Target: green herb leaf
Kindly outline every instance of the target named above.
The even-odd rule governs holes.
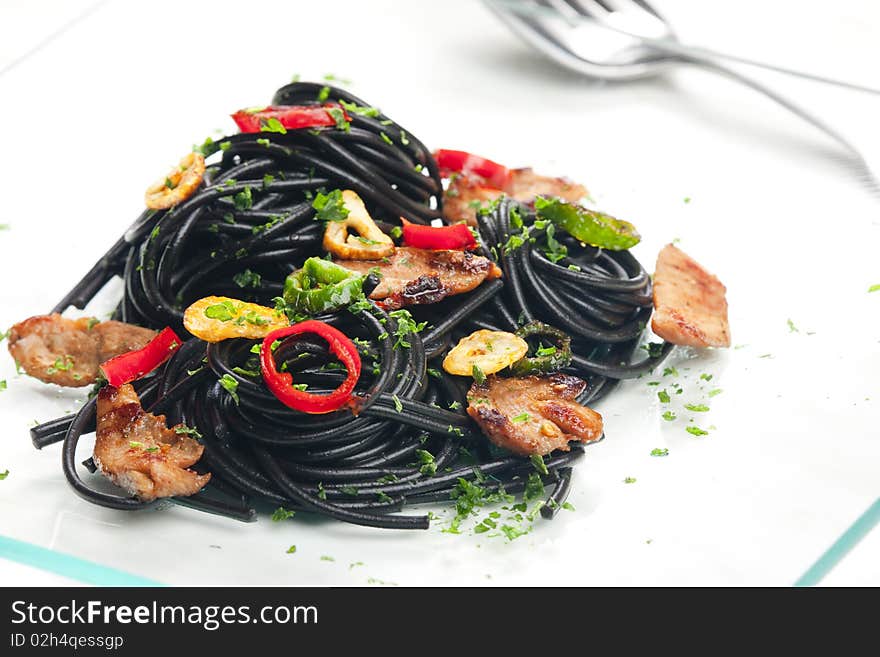
[[[345,132],[350,132],[350,122],[346,120],[344,111],[342,109],[334,107],[329,107],[326,111],[335,122],[335,126],[336,128]]]
[[[355,103],[350,102],[340,99],[339,102],[342,107],[349,113],[373,118],[377,118],[381,113],[378,108],[366,106],[360,106]]]
[[[251,209],[253,202],[253,198],[250,186],[246,186],[243,190],[237,193],[233,197],[233,202],[236,209],[241,211]]]
[[[0,480],[4,480],[9,476],[10,472],[7,468],[4,472],[0,473]]]
[[[395,393],[392,397],[396,411],[399,413],[403,411],[403,405],[401,401]]]
[[[530,456],[530,460],[535,469],[541,474],[548,475],[549,473],[548,469],[544,460],[543,456],[538,454],[534,454]]]
[[[524,529],[507,525],[502,525],[501,530],[507,539],[511,541],[526,534],[531,530],[528,528]]]
[[[658,399],[663,403],[669,403],[670,401],[670,397],[667,391],[665,389],[657,392]]]
[[[669,452],[668,448],[655,448],[651,450],[650,455],[656,457],[663,457],[668,456]]]
[[[389,312],[389,316],[396,320],[397,326],[394,333],[397,339],[393,347],[396,349],[400,347],[407,348],[411,348],[411,343],[405,338],[409,335],[418,333],[424,330],[427,325],[427,321],[419,322],[415,322],[410,312],[404,309]]]
[[[526,412],[523,412],[512,418],[511,417],[511,421],[515,423],[522,423],[528,421],[530,418],[530,414]]]
[[[472,367],[472,377],[476,384],[480,385],[484,384],[486,380],[486,376],[476,363]]]
[[[342,221],[348,216],[349,211],[344,204],[341,190],[335,189],[326,194],[319,192],[316,196],[312,203],[312,207],[317,211],[315,219],[323,221]]]
[[[237,391],[239,385],[237,380],[228,373],[222,376],[218,381],[223,388],[227,390],[227,391],[233,399],[236,405],[238,405],[240,401]]]
[[[206,158],[219,150],[219,145],[214,142],[212,138],[207,137],[201,145],[193,145],[192,150],[194,153],[198,153]]]
[[[628,476],[622,481],[627,484],[631,484],[636,482],[636,478]]]
[[[249,269],[246,269],[233,276],[233,282],[241,288],[249,287],[258,288],[261,286],[261,275]]]
[[[261,132],[265,132],[285,134],[287,133],[287,129],[283,125],[276,117],[271,117],[260,121],[260,128]]]
[[[710,409],[708,405],[702,404],[685,404],[684,408],[693,412],[708,412]]]
[[[662,414],[663,419],[667,421],[674,421],[677,417],[675,413],[671,411],[667,411]]]
[[[427,476],[432,476],[436,474],[437,466],[433,455],[429,452],[425,450],[417,450],[416,453],[419,459],[420,464],[421,464],[419,469],[421,473]]]
[[[289,554],[297,553],[296,552],[297,548],[296,545],[292,545],[287,549],[286,553]]]
[[[708,435],[709,432],[700,428],[696,426],[688,426],[686,429],[687,432],[693,435],[698,436]]]
[[[201,433],[195,428],[184,425],[179,425],[174,428],[174,432],[179,435],[186,435],[198,440],[203,439]]]
[[[536,472],[531,472],[528,477],[524,491],[523,496],[524,501],[527,503],[540,498],[544,496],[544,485],[540,475]]]
[[[280,506],[272,513],[271,520],[274,522],[278,522],[286,520],[294,517],[296,512],[288,510],[282,506]]]
[[[662,355],[663,347],[663,343],[656,343],[652,342],[641,346],[640,348],[645,350],[648,354],[649,358],[658,358]]]

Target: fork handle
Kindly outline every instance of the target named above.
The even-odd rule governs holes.
[[[692,62],[708,62],[740,64],[797,77],[816,82],[869,93],[880,94],[880,88],[873,87],[842,80],[752,59],[699,46],[695,46],[668,39],[658,39],[650,38],[629,32],[616,27],[616,30],[639,39],[646,45],[657,50],[678,56]]]
[[[774,89],[755,77],[755,72],[743,73],[728,65],[721,64],[708,59],[683,57],[682,60],[699,68],[720,74],[763,94],[830,137],[852,155],[869,176],[874,185],[880,188],[880,171],[872,168],[880,163],[866,157],[862,138],[851,129],[860,123],[847,116],[848,112],[861,103],[873,102],[877,112],[873,116],[880,116],[880,97],[873,94],[843,89],[838,90],[839,95],[833,103],[828,103],[832,98],[829,87],[825,87],[821,98],[826,101],[825,106],[819,111],[807,110],[805,103],[793,100],[798,91],[792,84],[792,78],[783,75],[774,81]],[[784,95],[775,89],[780,85],[788,88],[788,95]],[[815,96],[803,99],[813,105],[819,97]],[[867,127],[864,131],[864,138],[870,137]],[[818,88],[813,84],[811,91],[815,94]],[[766,71],[762,71],[759,76],[766,77]]]

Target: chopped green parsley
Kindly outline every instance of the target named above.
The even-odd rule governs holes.
[[[258,288],[261,286],[261,275],[249,269],[246,269],[233,276],[234,283],[241,288],[249,287]]]
[[[432,476],[436,474],[437,466],[433,455],[429,452],[425,450],[417,450],[416,453],[419,459],[420,466],[419,470],[421,474],[428,476]]]
[[[536,471],[541,474],[548,475],[549,471],[544,460],[543,456],[539,454],[534,454],[530,456],[530,460]]]
[[[323,221],[342,221],[348,216],[349,211],[344,204],[341,190],[335,189],[326,194],[319,192],[315,197],[312,203],[312,207],[317,211],[315,219]]]
[[[287,133],[287,129],[283,125],[276,117],[271,117],[267,119],[261,119],[260,124],[260,128],[261,132],[267,132],[285,134]]]
[[[237,380],[229,374],[224,374],[218,381],[221,386],[228,392],[236,404],[237,406],[240,401],[237,390],[239,385]]]

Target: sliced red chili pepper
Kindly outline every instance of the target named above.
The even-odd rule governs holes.
[[[105,377],[110,385],[117,387],[141,378],[153,371],[166,361],[183,343],[171,328],[166,327],[157,336],[141,349],[128,352],[107,360],[100,367]]]
[[[323,322],[315,320],[308,320],[273,331],[264,338],[260,352],[261,370],[264,382],[273,394],[284,404],[292,409],[307,413],[316,414],[329,413],[343,407],[351,400],[353,391],[361,373],[361,361],[355,344],[339,330]],[[329,395],[314,394],[292,388],[293,378],[289,372],[278,372],[272,350],[272,344],[277,340],[305,333],[313,333],[327,341],[330,350],[347,369],[348,375],[344,382]]]
[[[284,129],[297,129],[337,125],[337,121],[329,110],[338,110],[339,116],[350,122],[350,117],[341,106],[332,103],[321,106],[270,106],[259,108],[241,110],[231,115],[242,133],[253,133],[260,132],[265,128],[273,128],[269,124],[271,118],[277,120]]]
[[[401,217],[403,224],[402,233],[404,244],[411,247],[436,250],[469,250],[477,247],[477,242],[472,232],[466,224],[462,223],[437,227],[414,224]]]
[[[507,167],[485,158],[463,151],[444,149],[438,149],[433,155],[442,174],[447,176],[449,172],[455,172],[470,176],[478,176],[484,179],[487,184],[496,189],[503,190],[508,187],[510,180],[510,171]]]

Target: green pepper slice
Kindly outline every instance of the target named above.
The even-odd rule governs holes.
[[[533,356],[527,355],[509,366],[512,373],[516,376],[524,376],[534,374],[545,374],[557,371],[569,365],[572,359],[571,339],[565,332],[539,321],[534,320],[519,328],[514,334],[524,339],[536,336],[546,337],[556,344],[546,347],[542,347],[536,350]]]
[[[591,210],[554,198],[539,197],[535,198],[535,207],[538,217],[550,221],[580,241],[590,245],[614,251],[626,250],[639,243],[642,238],[632,224],[598,211]]]
[[[363,284],[366,277],[327,260],[316,257],[310,257],[305,262],[302,268],[292,273],[286,278],[283,291],[283,299],[296,313],[315,314],[345,307],[364,297]]]

